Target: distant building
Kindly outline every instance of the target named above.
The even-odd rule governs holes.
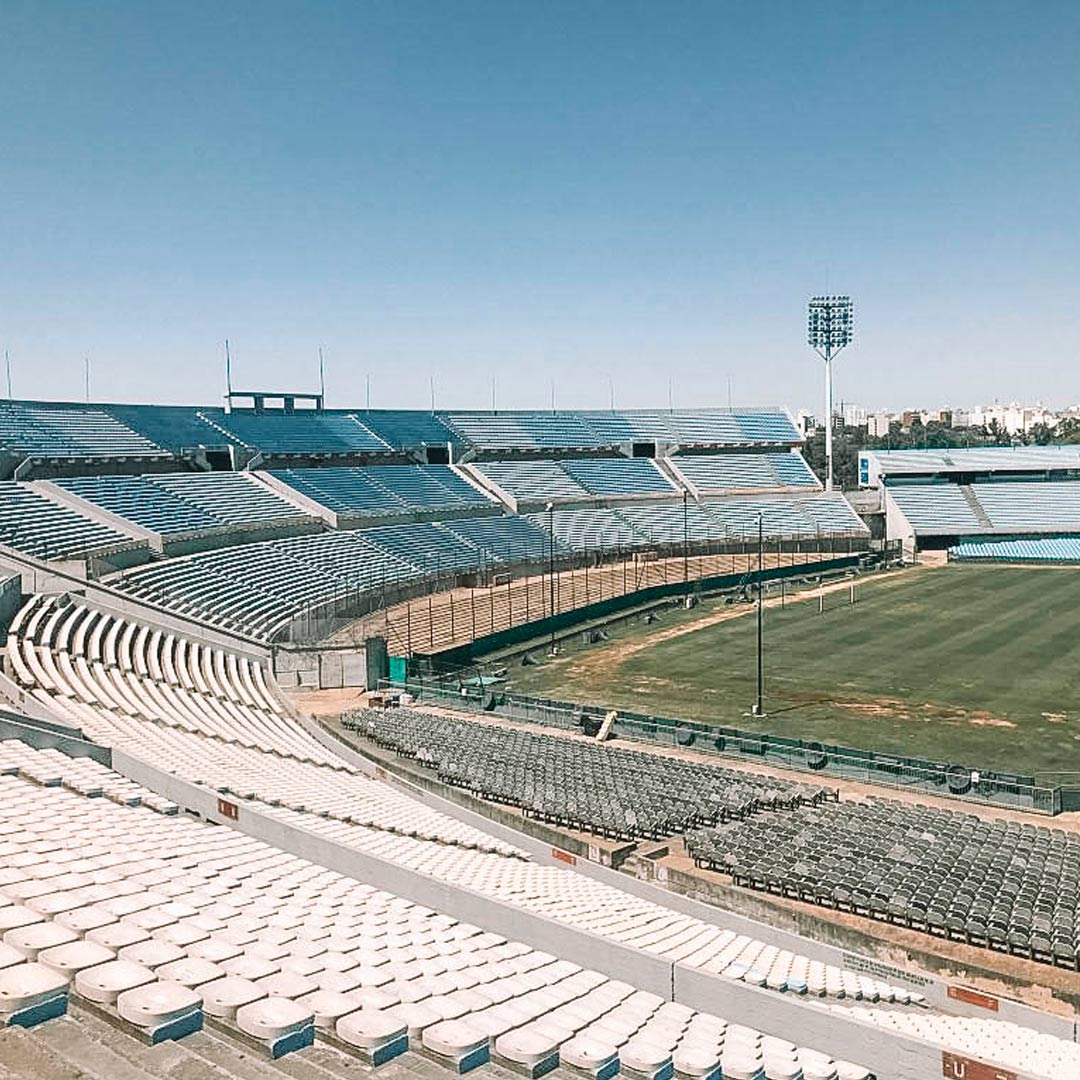
[[[817,425],[815,415],[809,411],[800,409],[795,415],[796,428],[806,437],[810,436],[815,432]]]

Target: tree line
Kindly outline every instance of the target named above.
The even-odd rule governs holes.
[[[858,456],[862,450],[939,449],[989,446],[1044,445],[1052,443],[1080,443],[1080,418],[1067,417],[1055,425],[1035,424],[1028,432],[1010,433],[995,419],[985,426],[955,428],[935,420],[924,424],[917,416],[907,429],[903,429],[899,420],[893,422],[887,435],[870,437],[866,425],[850,426],[838,424],[834,429],[834,477],[837,486],[846,489],[858,487]],[[804,444],[802,453],[818,478],[824,479],[826,465],[824,428],[819,428]]]

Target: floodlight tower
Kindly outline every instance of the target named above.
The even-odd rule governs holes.
[[[826,490],[832,491],[834,478],[833,459],[833,395],[831,362],[834,356],[851,343],[853,336],[853,306],[850,296],[817,296],[811,298],[808,304],[808,344],[821,356],[825,363],[826,405]]]

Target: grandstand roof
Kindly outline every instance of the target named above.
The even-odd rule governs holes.
[[[1080,445],[1048,445],[1044,446],[988,447],[913,450],[872,450],[861,453],[863,483],[874,483],[879,478],[928,475],[962,472],[1033,472],[1080,469]]]

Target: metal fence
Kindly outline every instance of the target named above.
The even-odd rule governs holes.
[[[1053,815],[1062,811],[1062,788],[1037,784],[1034,777],[978,769],[967,764],[937,762],[830,744],[806,741],[683,719],[619,712],[610,732],[612,737],[719,756],[894,789],[966,801],[978,805]],[[469,680],[452,687],[446,679],[409,678],[388,685],[407,691],[420,701],[541,726],[596,734],[608,710],[604,708],[498,692]]]
[[[431,577],[404,602],[385,604],[370,622],[370,631],[386,638],[394,655],[429,654],[462,646],[536,622],[654,589],[681,588],[686,592],[722,577],[751,579],[757,572],[757,544],[727,541],[634,551],[620,548],[594,549],[561,556],[548,567],[542,560],[513,566],[506,564],[478,568],[476,572]],[[810,575],[834,560],[864,558],[878,565],[888,553],[870,550],[865,537],[797,538],[769,538],[761,557],[765,573],[802,568]]]

